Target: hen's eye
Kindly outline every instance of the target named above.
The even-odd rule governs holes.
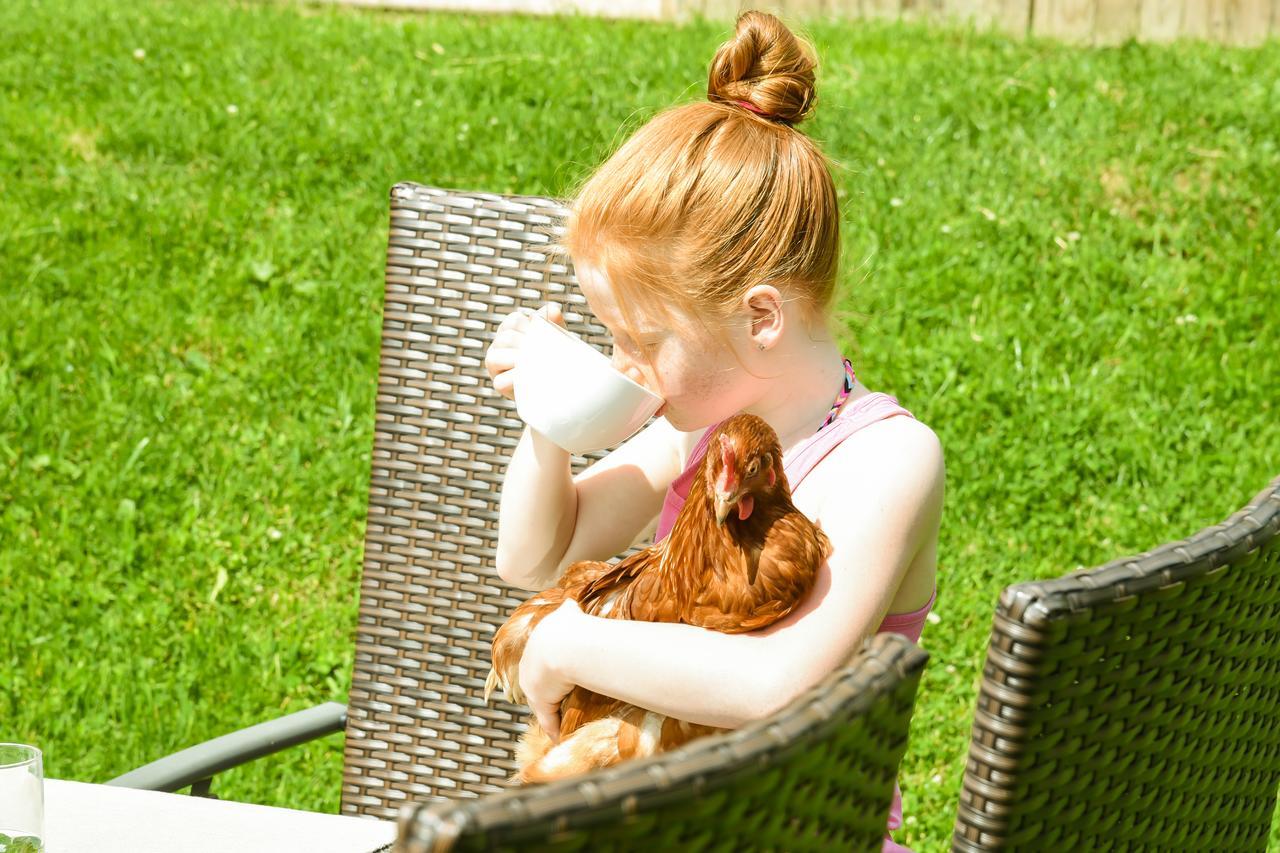
[[[758,472],[759,468],[759,464],[757,460],[753,460],[748,467],[747,472],[747,476],[752,476]]]

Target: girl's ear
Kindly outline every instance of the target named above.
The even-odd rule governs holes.
[[[749,335],[751,343],[761,350],[774,345],[782,333],[784,325],[783,302],[781,294],[772,284],[755,285],[744,295],[742,304],[750,322]]]

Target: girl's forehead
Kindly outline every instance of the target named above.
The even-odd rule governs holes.
[[[579,285],[593,312],[602,320],[609,320],[611,316],[616,316],[617,312],[613,297],[612,289],[607,279],[602,272],[587,264],[581,263],[576,266],[576,271]]]
[[[615,330],[625,331],[636,335],[667,330],[677,318],[674,314],[667,316],[646,311],[645,306],[629,305],[625,315],[619,306],[614,288],[601,270],[585,264],[577,267],[579,285],[592,311],[600,321]]]

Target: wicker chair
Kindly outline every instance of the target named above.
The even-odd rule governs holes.
[[[926,653],[899,634],[885,633],[868,638],[860,654],[776,714],[724,735],[704,738],[672,752],[627,763],[583,777],[471,799],[402,807],[396,853],[431,853],[448,849],[629,850],[744,850],[881,851],[894,780],[907,740],[907,727]]]
[[[1085,850],[1134,845],[1169,850],[1265,850],[1280,778],[1280,484],[1279,477],[1244,508],[1190,538],[1050,581],[1018,584],[1005,588],[996,613],[977,705],[952,850]]]
[[[504,468],[524,428],[511,403],[494,391],[483,368],[484,353],[498,323],[512,308],[559,301],[569,327],[606,352],[608,334],[591,316],[568,265],[554,248],[566,209],[549,198],[449,191],[403,182],[392,188],[382,341],[367,528],[353,678],[348,704],[328,703],[190,748],[112,780],[111,784],[207,794],[213,774],[301,741],[346,729],[342,813],[390,818],[402,817],[407,838],[427,839],[435,829],[458,834],[461,846],[485,837],[580,844],[587,838],[609,846],[721,835],[721,817],[735,815],[744,840],[786,831],[789,845],[879,850],[917,686],[927,655],[898,635],[872,638],[849,664],[767,721],[585,780],[504,792],[528,709],[482,698],[493,632],[529,593],[501,582],[493,569],[499,494]],[[606,452],[598,451],[572,459],[575,473]]]

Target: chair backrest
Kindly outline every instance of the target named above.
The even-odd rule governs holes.
[[[1244,508],[1187,539],[1050,581],[1016,584],[1005,589],[996,612],[972,732],[952,845],[958,851],[1001,849],[1075,850],[1135,844],[1177,850],[1265,849],[1280,778],[1280,480],[1276,479]]]
[[[881,851],[895,778],[907,741],[910,717],[927,654],[898,633],[881,633],[871,636],[851,661],[772,716],[724,734],[702,738],[674,751],[554,783],[518,788],[476,800],[406,806],[400,816],[396,853],[434,853],[454,849],[622,850],[753,849]]]
[[[592,317],[558,243],[567,209],[554,199],[444,190],[405,182],[392,187],[381,348],[368,513],[354,665],[345,742],[342,813],[394,818],[402,801],[476,796],[499,791],[514,768],[513,750],[528,710],[496,698],[488,704],[482,700],[493,632],[530,593],[508,586],[493,571],[499,495],[506,464],[524,428],[511,402],[495,393],[482,363],[497,324],[511,309],[560,302],[568,327],[607,353],[611,343],[604,328]],[[575,474],[607,452],[595,451],[572,460]]]

